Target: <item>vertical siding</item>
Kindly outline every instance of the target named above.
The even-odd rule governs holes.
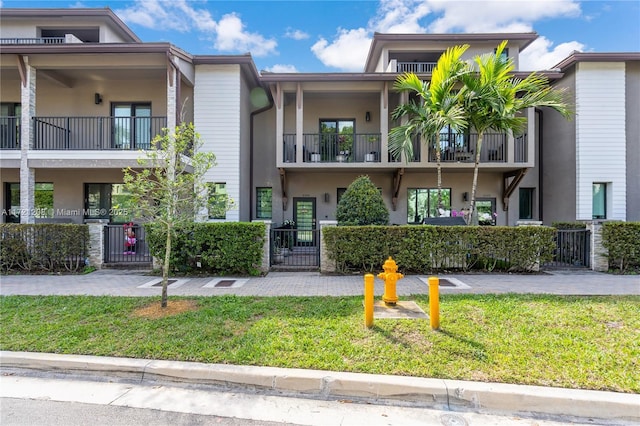
[[[588,63],[579,63],[576,81],[576,144],[577,184],[576,203],[578,220],[588,220],[592,218],[592,182],[608,182],[607,192],[607,218],[624,220],[626,216],[626,162],[625,158],[626,148],[625,113],[625,63]]]
[[[241,92],[240,65],[200,65],[196,67],[194,98],[194,125],[203,142],[203,149],[212,152],[216,155],[217,165],[208,171],[205,176],[205,182],[225,182],[229,197],[239,203],[240,197],[240,180],[241,108],[240,104]],[[239,212],[237,207],[227,212],[227,221],[239,221]]]

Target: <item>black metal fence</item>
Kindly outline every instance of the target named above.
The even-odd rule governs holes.
[[[590,256],[591,252],[590,241],[590,231],[581,229],[568,229],[566,230],[558,229],[555,237],[556,247],[554,251],[554,256],[553,261],[545,264],[548,267],[575,267],[590,268]]]
[[[137,225],[130,226],[127,224],[122,225],[106,225],[104,228],[104,240],[103,263],[121,263],[125,264],[140,263],[151,263],[152,259],[146,239],[145,231],[143,226]],[[130,227],[133,233],[128,233]]]
[[[0,117],[0,149],[19,149],[20,145],[20,134],[21,130],[20,123],[20,117],[15,116],[7,117],[9,116]]]
[[[270,252],[271,266],[277,268],[316,269],[320,266],[320,229],[303,230],[293,229],[272,229],[270,237]]]

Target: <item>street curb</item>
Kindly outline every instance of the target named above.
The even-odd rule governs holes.
[[[243,366],[189,362],[24,352],[0,351],[0,367],[74,374],[110,375],[138,380],[142,383],[163,380],[218,385],[233,388],[243,387],[255,390],[267,390],[288,395],[305,395],[317,398],[351,398],[372,399],[380,402],[450,410],[471,410],[483,413],[537,414],[640,422],[640,395],[610,392],[492,383],[399,376],[268,367]]]

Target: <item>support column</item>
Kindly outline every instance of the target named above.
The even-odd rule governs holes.
[[[380,106],[380,127],[381,137],[380,160],[382,164],[388,164],[389,155],[388,154],[388,135],[389,131],[388,96],[388,82],[385,82],[381,93]]]
[[[586,227],[590,232],[590,262],[592,271],[604,272],[608,271],[609,267],[608,251],[602,244],[602,223],[599,221],[591,221],[586,223]]]
[[[167,127],[171,133],[175,130],[177,124],[178,102],[177,98],[179,81],[178,78],[179,74],[176,70],[177,66],[173,63],[174,59],[171,55],[168,59],[169,62],[167,66]]]
[[[304,106],[303,91],[300,82],[297,87],[296,96],[296,136],[295,141],[296,151],[296,157],[295,162],[298,164],[302,164],[304,160],[304,143],[303,126],[304,110]]]
[[[34,117],[36,112],[36,69],[29,65],[29,58],[25,56],[21,58],[24,65],[24,74],[23,83],[21,86],[21,103],[22,107],[21,124],[21,140],[20,185],[20,222],[24,224],[35,223],[35,196],[34,192],[35,184],[35,169],[29,167],[28,160],[28,154],[33,145],[34,136],[31,124],[32,117]]]
[[[263,247],[263,251],[262,262],[260,267],[260,271],[264,274],[268,273],[270,268],[270,256],[271,252],[270,251],[271,243],[270,239],[271,233],[270,233],[273,221],[269,220],[254,220],[251,222],[261,222],[265,224],[265,238]]]
[[[101,269],[104,261],[104,233],[105,225],[102,223],[90,223],[86,225],[89,227],[89,251],[88,256],[89,260],[89,264],[97,269]]]
[[[326,227],[333,227],[337,226],[337,221],[331,220],[326,220],[322,221],[319,221],[320,231],[320,273],[336,273],[336,264],[334,260],[330,259],[328,255],[328,251],[325,245],[325,241],[323,235],[323,229]]]

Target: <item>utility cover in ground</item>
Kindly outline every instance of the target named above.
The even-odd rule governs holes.
[[[428,319],[428,315],[413,301],[399,301],[394,305],[387,305],[381,300],[374,303],[374,319]]]

